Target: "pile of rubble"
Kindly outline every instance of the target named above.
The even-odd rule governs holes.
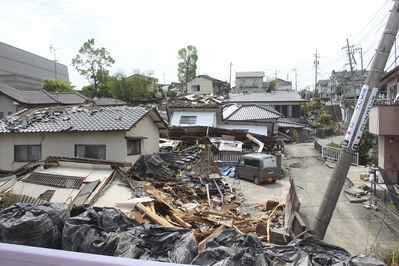
[[[255,206],[245,206],[245,199],[243,195],[229,186],[223,176],[213,177],[207,173],[210,169],[208,152],[205,145],[195,145],[179,152],[165,153],[148,156],[142,156],[138,162],[127,172],[126,180],[131,186],[137,198],[150,196],[156,200],[145,204],[139,203],[135,205],[140,212],[132,211],[129,216],[141,221],[145,221],[162,225],[166,227],[180,227],[192,229],[199,246],[210,236],[216,232],[225,228],[232,228],[244,234],[256,233],[262,241],[269,242],[266,228],[274,227],[282,228],[284,217],[284,203],[273,202],[268,204],[262,203]]]

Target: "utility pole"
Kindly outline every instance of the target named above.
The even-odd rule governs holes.
[[[297,93],[297,69],[293,69],[291,70],[295,71],[295,90]]]
[[[313,224],[313,230],[317,232],[319,239],[323,240],[328,226],[331,219],[345,180],[351,164],[352,158],[357,148],[366,123],[368,119],[370,110],[377,93],[379,84],[398,31],[399,25],[399,0],[395,0],[391,13],[379,44],[369,72],[368,76],[359,96],[354,112],[345,137],[341,151],[323,198]]]
[[[318,68],[319,60],[318,62],[319,55],[317,53],[317,49],[316,51],[314,65],[315,63],[315,78],[314,93],[314,97],[317,97],[316,93],[317,94],[316,90],[317,86],[317,76]]]
[[[230,70],[229,83],[231,89],[231,74],[232,66],[232,62],[230,62]]]
[[[347,47],[346,45],[347,50],[347,54],[349,59],[350,69],[351,74],[352,88],[353,89],[355,104],[357,100],[356,90],[355,89],[353,68],[352,64],[352,60],[353,52],[350,50],[354,47],[353,46],[349,46],[349,42],[348,39],[346,39],[347,43]]]

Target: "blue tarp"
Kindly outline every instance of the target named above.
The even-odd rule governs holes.
[[[235,178],[235,166],[227,166],[229,167],[225,167],[219,168],[220,171],[223,176],[229,176],[231,178]]]

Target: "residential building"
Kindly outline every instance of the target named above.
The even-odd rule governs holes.
[[[391,182],[395,184],[399,184],[399,106],[399,102],[397,98],[398,92],[397,87],[398,81],[397,76],[399,73],[399,67],[397,67],[382,76],[380,84],[380,91],[384,91],[386,95],[383,100],[377,99],[378,104],[373,107],[370,112],[369,125],[369,132],[378,136],[378,166],[385,170],[389,176]]]
[[[279,78],[277,78],[277,83],[276,90],[281,91],[291,91],[292,89],[292,83],[291,81],[287,81]]]
[[[358,96],[365,81],[369,72],[365,70],[355,70],[352,72],[347,70],[336,72],[338,71],[333,70],[330,77],[327,87],[334,91],[338,94],[338,97],[344,97],[347,99],[352,99]]]
[[[327,86],[329,85],[329,80],[318,80],[316,86],[316,95],[315,97],[325,101],[331,100],[333,96],[334,98],[336,97],[332,95],[335,94],[335,89],[336,87],[331,84],[331,86]]]
[[[29,162],[43,159],[50,155],[104,159],[134,163],[140,156],[154,153],[159,151],[159,139],[160,131],[167,131],[169,127],[154,108],[147,109],[139,107],[101,107],[90,105],[85,106],[63,107],[52,107],[24,110],[0,121],[0,170],[14,170]]]
[[[249,72],[236,72],[235,88],[237,93],[247,93],[266,92],[267,87],[267,83],[263,81],[265,75],[263,71],[251,71]]]
[[[191,80],[187,83],[187,94],[208,94],[221,95],[223,96],[228,94],[230,90],[230,84],[227,82],[222,81],[211,77],[207,75],[198,75],[197,77]]]
[[[92,102],[92,101],[84,96],[77,92],[60,92],[58,93],[48,92],[44,90],[30,91],[19,90],[12,87],[4,83],[0,83],[0,119],[2,119],[8,115],[10,115],[20,111],[26,108],[32,108],[45,107],[57,105],[71,105],[84,104]]]
[[[301,98],[298,92],[290,90],[292,91],[278,91],[270,93],[262,93],[240,94],[230,94],[229,102],[234,103],[241,105],[248,104],[266,105],[274,108],[278,112],[282,114],[286,119],[291,121],[298,122],[301,120],[301,105],[309,101]]]
[[[68,69],[66,65],[60,63],[55,60],[50,60],[45,58],[20,49],[4,43],[0,42],[0,81],[20,90],[39,90],[42,85],[42,80],[45,78],[50,78],[62,80],[69,82],[69,78]]]

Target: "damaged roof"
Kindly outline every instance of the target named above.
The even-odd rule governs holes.
[[[267,119],[276,119],[284,116],[273,108],[254,104],[248,105],[242,105],[232,104],[230,105],[225,105],[223,108],[223,120],[234,121],[262,120]]]
[[[0,94],[1,94],[20,104],[33,105],[52,105],[59,104],[63,105],[74,104],[82,104],[87,102],[91,100],[77,92],[57,92],[59,93],[48,92],[44,90],[32,91],[24,91],[18,90],[4,83],[0,83]]]
[[[89,106],[59,107],[51,107],[39,109],[25,109],[0,121],[0,133],[23,132],[23,133],[44,132],[74,132],[97,131],[128,131],[147,115],[151,115],[160,129],[166,129],[167,125],[155,109],[147,109],[139,107],[100,107],[91,105]]]

